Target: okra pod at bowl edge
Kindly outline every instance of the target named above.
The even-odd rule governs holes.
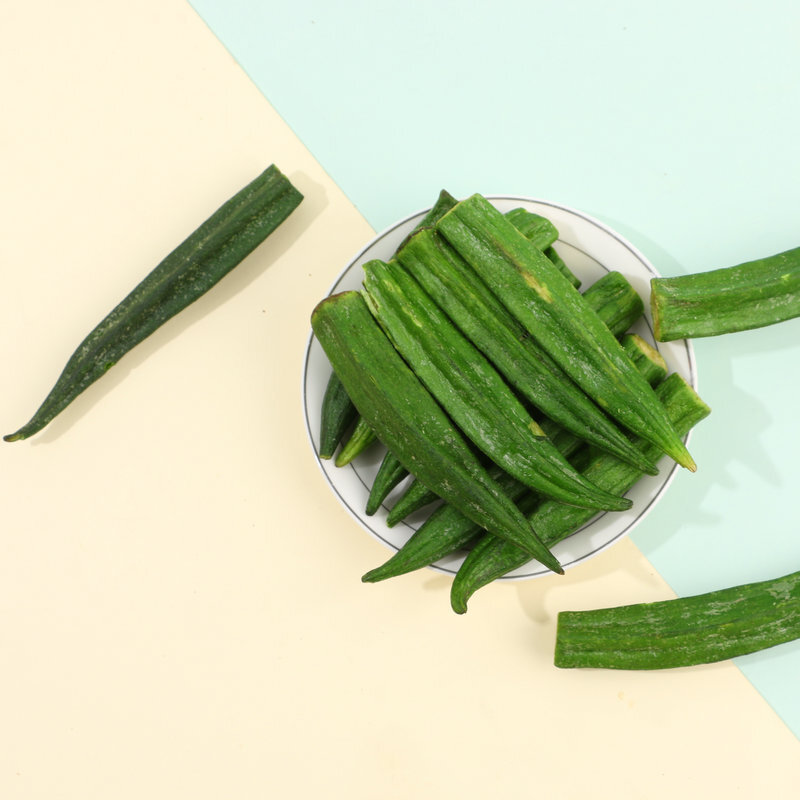
[[[363,582],[377,582],[428,566],[468,545],[479,546],[483,540],[492,538],[449,504],[442,504],[432,513],[391,558],[362,577]],[[636,334],[625,334],[623,338],[623,346],[638,369],[650,383],[660,382],[667,374],[666,363],[660,354]],[[540,423],[554,445],[565,458],[572,460],[576,452],[582,447],[589,449],[577,436],[559,427],[553,420],[545,419]],[[501,473],[495,479],[526,514],[529,505],[531,510],[543,499],[509,476]],[[594,292],[591,286],[586,293],[591,302],[599,302],[598,313],[604,316],[606,307],[616,308],[616,304],[610,301],[605,289]],[[473,559],[472,568],[478,572],[483,568]],[[614,325],[618,315],[613,315],[610,324]],[[523,554],[523,563],[529,559]],[[410,489],[420,484],[413,483]],[[408,497],[408,492],[401,499]]]
[[[474,547],[461,566],[451,586],[451,606],[456,613],[466,613],[468,599],[481,587],[523,565],[529,560],[523,552],[487,535]],[[711,409],[697,394],[692,386],[678,373],[672,373],[655,388],[656,394],[676,429],[684,436],[698,423],[709,415]],[[528,516],[529,520],[546,544],[553,546],[574,533],[591,520],[592,515],[584,510],[551,501],[544,501]],[[593,453],[583,472],[594,482],[610,491],[626,492],[642,477],[642,472],[609,454],[597,451]],[[657,454],[658,448],[647,440],[639,439],[638,444],[644,451]]]
[[[681,465],[694,472],[696,466],[684,443],[665,416],[650,387],[626,360],[619,344],[586,304],[580,293],[541,252],[530,244],[509,221],[482,196],[477,194],[456,205],[439,220],[436,227],[494,291],[506,306],[567,373],[608,414],[634,433],[650,440]]]
[[[542,544],[521,513],[490,477],[452,422],[400,356],[373,317],[361,293],[356,291],[346,291],[329,297],[319,303],[311,314],[312,329],[360,414],[382,442],[391,450],[407,469],[443,498],[460,508],[467,516],[502,537],[516,542],[549,569],[561,573],[561,565]]]

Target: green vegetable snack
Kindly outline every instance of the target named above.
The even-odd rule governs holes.
[[[27,438],[40,431],[85,390],[107,372],[118,360],[162,325],[209,290],[269,236],[301,202],[302,195],[276,166],[272,165],[233,196],[157,266],[89,333],[70,358],[54,386],[29,422],[17,431],[4,437],[9,442]]]
[[[651,281],[651,304],[655,336],[658,341],[714,336],[768,326],[800,316],[800,247],[774,255],[735,266],[670,278],[656,278]]]
[[[486,529],[515,542],[553,571],[562,572],[560,564],[541,543],[520,512],[490,477],[458,430],[398,353],[377,324],[360,292],[350,291],[328,297],[317,305],[312,314],[312,328],[358,411],[377,435],[405,466],[431,489]]]
[[[559,612],[554,663],[564,668],[587,667],[613,669],[646,670],[692,666],[741,656],[800,638],[800,571],[781,577],[677,599],[585,611]]]

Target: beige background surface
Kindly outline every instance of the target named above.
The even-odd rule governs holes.
[[[38,2],[6,7],[0,37],[4,117],[0,138],[3,192],[0,196],[0,360],[4,372],[0,424],[7,433],[29,418],[79,340],[149,269],[226,198],[273,161],[306,193],[306,200],[280,231],[213,291],[139,347],[35,440],[0,447],[0,798],[370,798],[527,796],[621,798],[797,797],[800,744],[731,663],[651,674],[557,671],[551,664],[557,610],[667,597],[670,591],[629,541],[560,578],[494,586],[480,593],[463,619],[448,608],[449,579],[428,571],[372,587],[358,579],[387,554],[352,522],[329,493],[306,442],[300,403],[301,370],[310,310],[371,230],[185,2],[146,0],[135,5],[84,1],[66,5]]]

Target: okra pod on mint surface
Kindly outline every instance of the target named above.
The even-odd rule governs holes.
[[[275,165],[271,165],[226,202],[185,240],[159,263],[83,340],[68,361],[57,381],[30,421],[17,431],[4,437],[9,442],[27,438],[40,431],[134,347],[170,319],[207,292],[278,228],[303,200],[302,194]]]
[[[800,247],[734,266],[681,276],[655,278],[651,280],[651,306],[656,340],[665,342],[685,338],[698,338],[733,333],[777,324],[800,316]]]

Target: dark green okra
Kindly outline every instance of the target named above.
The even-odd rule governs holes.
[[[393,527],[413,514],[440,499],[436,494],[415,478],[412,478],[408,485],[394,503],[387,513],[386,523],[389,528]]]
[[[737,265],[699,273],[669,278],[664,277],[651,279],[651,306],[656,339],[662,341],[713,336],[753,329],[774,324],[800,316],[800,248],[796,248],[778,254]]]
[[[336,374],[331,373],[324,397],[331,396],[331,400],[323,403],[321,411],[320,434],[320,458],[328,458],[332,456],[355,417],[355,409],[351,402],[344,402],[339,399],[341,392],[341,384]],[[576,287],[581,283],[551,246],[558,236],[556,228],[550,221],[523,208],[517,208],[505,213],[535,245],[541,248],[559,269]],[[423,218],[404,239],[396,250],[397,253],[420,231],[433,228],[440,217],[457,204],[457,200],[445,190],[442,190],[433,206]],[[353,447],[349,461],[358,454]]]
[[[504,494],[488,474],[452,422],[397,352],[370,312],[360,291],[348,291],[331,296],[320,302],[312,313],[311,322],[313,331],[359,412],[384,444],[421,480],[444,499],[461,509],[463,513],[497,535],[515,542],[551,570],[561,573],[559,563],[541,543],[518,509]]]
[[[358,414],[349,398],[345,400],[340,399],[342,391],[341,381],[333,371],[329,377],[324,397],[331,395],[331,402],[323,402],[320,418],[320,458],[331,458],[342,440],[346,432]],[[443,214],[456,205],[457,201],[447,190],[441,190],[435,203],[423,218],[402,241],[399,247],[403,246],[408,239],[420,230],[433,226]],[[347,463],[358,453],[353,452]]]
[[[684,443],[671,426],[652,390],[624,357],[618,343],[583,300],[582,296],[540,251],[529,243],[504,216],[483,197],[477,194],[460,202],[439,220],[437,228],[461,255],[492,288],[508,308],[561,367],[606,413],[633,432],[650,440],[676,461],[690,470],[695,470],[696,466]]]
[[[231,198],[151,271],[87,336],[71,356],[56,383],[30,421],[14,433],[3,437],[7,441],[25,439],[40,431],[121,358],[158,328],[209,290],[270,235],[302,201],[302,195],[274,164]]]
[[[335,372],[331,372],[323,397],[320,419],[320,434],[319,457],[326,460],[332,458],[346,432],[355,421],[357,416],[357,412],[341,382]]]
[[[558,617],[554,661],[556,666],[564,668],[580,667],[637,670],[650,670],[683,667],[716,662],[759,651],[800,638],[800,571],[780,577],[737,586],[688,597],[602,609],[560,612]]]
[[[364,265],[364,292],[369,307],[401,355],[470,441],[496,464],[542,494],[568,503],[598,509],[623,510],[630,507],[630,501],[596,489],[579,475],[558,452],[494,367],[453,324],[413,277],[399,263],[371,260]]]
[[[394,555],[381,565],[362,576],[363,582],[378,582],[429,566],[451,554],[478,542],[485,532],[453,506],[442,502],[429,516]],[[496,467],[489,472],[513,502],[518,503],[524,512],[524,505],[519,503],[531,492],[526,486]],[[550,425],[548,420],[542,425],[561,454],[568,458],[583,444],[577,438]]]
[[[451,586],[451,607],[458,613],[466,613],[468,599],[481,587],[524,565],[529,559],[518,549],[502,547],[502,543],[486,534],[464,560]],[[684,435],[709,414],[710,410],[693,389],[678,373],[672,373],[656,387],[656,394],[677,431]],[[533,510],[528,519],[546,544],[553,546],[578,530],[591,519],[592,515],[562,504],[544,501]],[[608,454],[595,452],[583,473],[610,491],[625,493],[643,476],[641,472]],[[639,443],[644,451],[657,455],[660,449],[640,438]]]
[[[365,513],[369,516],[374,515],[394,488],[398,485],[408,476],[408,472],[400,461],[390,450],[386,450],[371,487],[365,509]]]
[[[478,545],[485,533],[456,509],[446,504],[441,504],[431,514],[391,558],[362,577],[363,582],[376,582],[431,565],[460,549]],[[667,375],[667,369],[663,357],[635,333],[623,336],[623,346],[638,369],[650,383],[657,383]],[[524,513],[531,513],[542,499],[517,481],[497,469],[492,475]],[[592,450],[572,434],[562,429],[550,420],[544,420],[542,425],[555,446],[566,458],[571,459],[579,452]],[[472,570],[479,566],[473,562]]]
[[[357,416],[356,421],[348,438],[343,444],[336,457],[334,462],[336,467],[344,467],[376,441],[377,438],[374,432],[366,422],[362,416]]]
[[[642,300],[624,277],[618,273],[612,272],[600,279],[593,287],[596,293],[604,292],[608,300],[610,314],[611,308],[615,308],[617,317],[611,324],[622,326],[620,330],[625,330],[641,315],[643,308]],[[386,522],[390,527],[436,499],[413,481],[398,502],[391,510]],[[520,208],[507,212],[507,216],[514,219],[516,224],[531,237],[536,236],[538,231],[543,231],[544,240],[549,240],[549,229],[540,222],[542,218],[524,209]],[[372,488],[369,501],[370,513],[374,513],[391,491],[407,474],[394,474],[389,472],[389,467],[394,468],[392,453],[387,452],[385,458],[391,462],[385,474],[392,474],[393,480],[391,484],[383,481]],[[552,247],[546,247],[545,253],[576,286],[580,286],[580,281],[558,255]],[[404,242],[408,243],[411,239],[410,235]],[[402,246],[397,252],[403,252]],[[615,306],[610,304],[616,300]],[[552,227],[552,223],[546,222]]]
[[[425,230],[414,236],[398,254],[398,260],[416,279],[462,332],[522,396],[547,416],[582,438],[650,472],[655,472],[655,464],[646,462],[623,431],[599,408],[503,305],[491,288],[442,236],[431,230]],[[643,301],[623,278],[623,285],[632,293],[635,303],[618,304],[640,316],[643,310]],[[594,312],[584,298],[588,312]]]
[[[643,302],[627,279],[618,272],[608,272],[585,290],[584,295],[586,301],[613,334],[618,337],[626,331],[640,318],[643,311]],[[412,514],[437,500],[436,496],[416,481],[412,480],[388,512],[386,523],[391,528]],[[651,474],[655,469],[651,462],[639,460]]]

